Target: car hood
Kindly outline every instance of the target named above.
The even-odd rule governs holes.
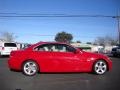
[[[106,59],[104,60],[108,59],[108,57],[102,54],[95,53],[89,52],[88,52],[83,51],[83,57],[91,59]]]

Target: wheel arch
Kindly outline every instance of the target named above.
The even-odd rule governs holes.
[[[24,64],[28,61],[32,61],[36,63],[38,67],[38,71],[40,72],[40,66],[38,62],[34,59],[26,59],[22,62],[21,67],[21,71],[22,69]]]
[[[97,58],[99,59],[95,59],[92,66],[92,71],[93,73],[95,63],[99,60],[101,60],[105,62],[107,66],[107,71],[109,71],[109,64],[108,63],[105,59],[101,58]]]

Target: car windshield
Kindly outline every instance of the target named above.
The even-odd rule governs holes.
[[[7,47],[16,47],[16,44],[14,43],[4,43],[4,46]]]

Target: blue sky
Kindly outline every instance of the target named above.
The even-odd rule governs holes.
[[[96,37],[110,35],[108,36],[117,37],[118,34],[117,29],[117,24],[115,19],[113,18],[93,18],[79,17],[69,18],[71,17],[63,18],[59,17],[59,18],[18,18],[13,17],[15,18],[0,18],[0,31],[8,31],[13,33],[17,36],[16,41],[20,42],[35,43],[39,41],[53,41],[56,33],[61,31],[65,31],[69,33],[73,34],[74,38],[73,41],[75,41],[79,40],[83,42],[85,42],[94,41]],[[120,10],[120,1],[118,0],[0,0],[0,13],[23,13],[25,14],[30,13],[49,14],[73,14],[92,15],[117,15],[117,14]],[[42,36],[43,35],[48,35],[48,36]],[[49,36],[50,35],[52,35],[54,36],[50,36]]]

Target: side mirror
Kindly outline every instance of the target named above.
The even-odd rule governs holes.
[[[75,52],[76,54],[80,52],[79,48],[78,50],[77,48]]]
[[[79,47],[75,47],[81,51],[83,50],[83,49]]]

